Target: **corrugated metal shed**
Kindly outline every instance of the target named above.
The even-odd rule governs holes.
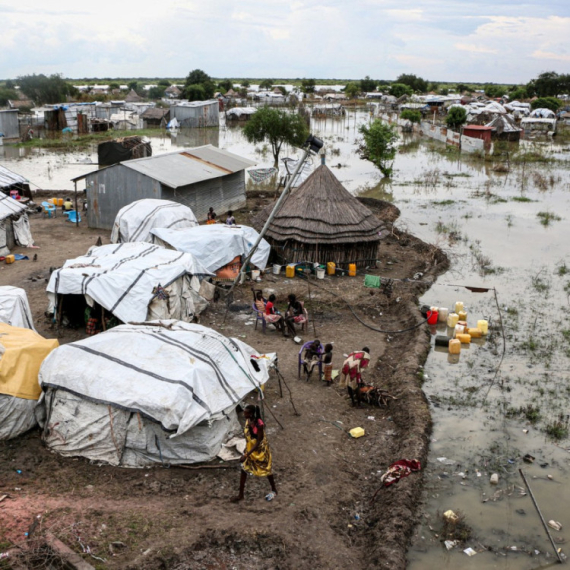
[[[219,103],[217,99],[205,101],[197,101],[178,104],[171,106],[171,119],[176,118],[180,125],[186,127],[214,127],[219,126]]]
[[[18,114],[18,110],[5,110],[0,112],[0,133],[2,133],[6,139],[19,138],[20,136]]]

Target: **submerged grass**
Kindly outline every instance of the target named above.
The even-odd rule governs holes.
[[[538,212],[537,215],[538,219],[539,217],[540,223],[544,226],[548,226],[551,222],[556,221],[561,221],[562,219],[561,217],[551,212],[545,211],[547,212]]]

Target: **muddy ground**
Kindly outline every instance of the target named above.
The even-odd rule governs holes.
[[[387,408],[352,408],[344,392],[335,387],[328,388],[315,378],[308,382],[297,378],[298,345],[268,328],[266,335],[250,323],[251,283],[236,291],[233,310],[227,312],[224,303],[213,304],[201,317],[201,323],[231,336],[239,336],[258,350],[279,353],[279,367],[292,394],[296,415],[285,388],[281,398],[276,376],[267,383],[265,407],[269,441],[273,452],[278,498],[270,503],[263,499],[269,488],[266,480],[248,480],[245,502],[235,505],[228,500],[237,493],[239,466],[213,462],[214,469],[158,468],[135,470],[92,464],[81,458],[63,458],[49,452],[41,443],[39,430],[0,444],[0,495],[10,495],[0,503],[0,553],[15,545],[38,544],[48,529],[97,568],[162,569],[274,568],[285,569],[324,568],[404,568],[406,549],[416,519],[423,474],[415,474],[380,492],[380,476],[392,462],[405,458],[426,461],[430,426],[429,409],[421,390],[422,364],[429,349],[429,331],[425,325],[397,334],[377,333],[359,322],[345,302],[368,325],[387,331],[406,329],[421,321],[416,300],[428,286],[395,281],[384,290],[363,288],[363,275],[306,282],[267,274],[258,286],[274,290],[281,305],[290,291],[305,299],[312,321],[302,340],[318,338],[323,342],[334,342],[334,367],[340,367],[344,354],[368,344],[374,364],[364,378],[398,398]],[[101,237],[107,244],[109,232],[73,227],[61,217],[50,219],[31,217],[32,232],[40,250],[17,250],[32,257],[35,252],[38,259],[0,266],[0,283],[21,286],[27,291],[37,329],[42,335],[53,337],[57,332],[44,316],[46,305],[45,287],[50,267],[58,267],[67,259],[82,254]],[[401,280],[422,273],[422,279],[430,282],[447,267],[447,260],[437,249],[394,229],[380,247],[380,267],[366,272]],[[268,199],[259,195],[250,198],[246,209],[238,214],[238,222],[246,222]],[[362,426],[367,436],[356,440],[331,423],[339,420],[346,429]],[[61,329],[59,340],[63,343],[85,337],[84,330]],[[397,214],[395,207],[376,207],[379,216],[392,223]],[[28,554],[27,566],[35,567]]]

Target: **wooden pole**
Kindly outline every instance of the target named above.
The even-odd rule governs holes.
[[[557,557],[559,562],[562,563],[563,561],[557,548],[554,542],[550,532],[541,512],[535,499],[531,489],[522,470],[519,467],[519,471],[527,489],[534,505],[539,516],[545,531],[549,539]]]
[[[79,213],[78,208],[77,189],[77,181],[74,181],[75,197],[75,202],[76,222],[76,227],[79,227]]]

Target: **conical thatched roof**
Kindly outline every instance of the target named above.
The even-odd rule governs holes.
[[[131,90],[128,94],[125,100],[127,102],[140,102],[144,99],[136,93],[134,89],[131,89]]]
[[[326,165],[321,165],[308,177],[302,185],[287,198],[273,220],[265,236],[275,241],[293,240],[308,244],[344,244],[379,241],[379,233],[384,227],[381,221],[366,207],[347,191]],[[271,212],[274,205],[272,204],[262,211],[253,222],[259,230],[265,223]]]

